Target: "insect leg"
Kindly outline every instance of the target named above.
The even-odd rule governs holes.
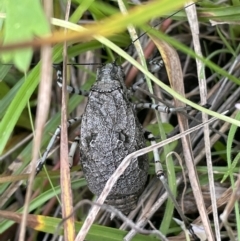
[[[73,87],[68,85],[67,87],[67,91],[72,94],[75,94],[84,96],[88,96],[89,94],[89,92],[87,91],[76,88]],[[63,81],[62,72],[62,67],[58,65],[56,65],[54,66],[57,72],[57,82],[60,88],[62,88],[62,79]]]
[[[134,105],[134,107],[138,109],[145,109],[145,108],[149,109],[153,109],[161,112],[168,113],[173,113],[181,111],[186,110],[186,107],[178,107],[180,108],[169,107],[165,105],[160,105],[149,103],[139,103]],[[148,66],[149,70],[151,73],[155,73],[161,69],[164,65],[164,63],[161,56],[159,56],[148,62]],[[133,85],[131,90],[134,92],[139,89],[139,86],[144,83],[145,83],[145,78],[142,78],[139,80]]]
[[[69,153],[68,159],[69,163],[69,167],[71,168],[73,164],[73,157],[76,151],[76,150],[79,146],[80,136],[78,136],[80,135],[76,136],[71,146]]]
[[[158,57],[151,59],[153,60],[148,61],[148,67],[151,73],[155,73],[159,71],[164,65],[164,64],[163,60],[161,56],[158,56]]]
[[[42,157],[38,160],[36,168],[36,174],[38,174],[41,170],[44,164],[51,149],[55,141],[60,134],[61,130],[61,126],[58,126],[58,127],[55,132],[50,141]],[[68,120],[67,125],[67,127],[69,127],[71,126],[78,121],[82,120],[81,119],[81,117],[75,117],[75,118]]]
[[[192,236],[193,236],[194,240],[199,240],[195,233],[194,232],[192,226],[185,215],[183,213],[181,209],[172,192],[167,183],[167,179],[165,177],[163,170],[162,163],[161,165],[159,154],[157,149],[154,149],[153,152],[154,156],[155,170],[156,175],[160,180],[173,203],[179,215],[187,228]],[[146,139],[150,141],[152,146],[153,145],[156,144],[156,139],[152,133],[148,131],[145,131],[144,135]]]
[[[159,56],[149,61],[148,62],[148,68],[150,72],[154,74],[155,73],[159,71],[160,71],[160,70],[164,65],[164,63],[161,56]],[[135,83],[134,83],[132,87],[132,91],[135,92],[141,84],[145,83],[146,81],[144,77],[140,79]]]
[[[173,113],[186,110],[186,107],[182,107],[174,108],[166,106],[160,105],[149,103],[139,103],[134,105],[134,108],[139,109],[153,109],[161,112],[168,113]]]

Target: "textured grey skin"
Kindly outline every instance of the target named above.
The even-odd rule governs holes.
[[[124,74],[121,67],[114,64],[108,64],[98,69],[96,82],[91,89],[85,111],[82,117],[80,136],[80,155],[83,171],[88,184],[89,189],[99,197],[107,181],[122,161],[128,154],[145,147],[145,141],[142,127],[138,121],[135,111],[131,103],[128,99],[128,92],[124,83]],[[146,182],[148,171],[148,163],[147,156],[145,155],[138,158],[133,159],[124,173],[118,180],[111,191],[106,201],[106,203],[114,206],[126,214],[133,210],[136,205],[138,198],[142,191]]]

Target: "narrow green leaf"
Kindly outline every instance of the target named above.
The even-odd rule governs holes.
[[[233,161],[232,160],[231,156],[232,154],[232,145],[234,138],[235,135],[238,128],[239,127],[235,125],[231,125],[231,127],[229,131],[227,143],[227,158],[228,168],[229,168],[227,172],[224,176],[222,180],[221,179],[221,183],[225,181],[228,176],[231,175],[230,179],[231,178],[232,178],[233,171],[237,164],[238,164],[240,157],[240,153],[235,157]],[[240,113],[239,111],[236,115],[235,119],[238,120],[240,120]]]
[[[0,64],[0,81],[2,81],[5,76],[6,76],[9,71],[11,67],[11,65],[4,65]]]
[[[39,79],[39,66],[38,64],[30,74],[17,93],[6,112],[0,124],[0,156],[2,152],[13,129],[20,115],[25,107],[27,102],[35,89],[37,86]]]

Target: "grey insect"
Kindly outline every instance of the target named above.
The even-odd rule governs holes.
[[[109,178],[127,155],[135,151],[145,147],[144,131],[139,122],[132,104],[129,100],[129,95],[124,83],[124,73],[121,67],[113,63],[104,66],[98,69],[96,82],[92,87],[89,96],[85,111],[82,117],[80,142],[80,154],[83,171],[88,184],[89,189],[95,194],[99,196]],[[142,191],[147,180],[148,168],[148,160],[146,155],[133,159],[127,169],[114,186],[107,199],[106,203],[114,206],[126,214],[133,210],[136,205],[138,198]]]
[[[81,95],[88,96],[88,100],[83,117],[77,117],[68,121],[68,127],[77,121],[81,120],[80,133],[80,137],[76,138],[69,155],[70,160],[79,144],[80,150],[80,158],[84,174],[89,188],[95,195],[99,196],[109,178],[114,172],[121,162],[128,154],[145,147],[145,133],[137,118],[135,108],[153,108],[158,110],[167,112],[174,111],[174,109],[149,103],[133,105],[129,100],[131,92],[127,89],[124,83],[125,76],[121,66],[114,63],[110,63],[98,68],[96,82],[91,88],[90,93],[68,86],[68,92]],[[132,160],[129,166],[114,186],[106,201],[107,204],[114,206],[127,215],[136,206],[138,199],[146,183],[149,166],[147,156],[145,155]],[[43,156],[38,162],[36,170],[37,174],[41,170],[47,156],[61,130],[59,126],[55,132]],[[57,71],[58,78],[60,87],[62,79],[61,71]]]
[[[151,133],[144,131],[136,115],[135,108],[151,108],[165,112],[174,112],[180,109],[171,108],[149,103],[139,104],[133,105],[130,100],[131,91],[127,89],[124,83],[124,73],[121,66],[114,63],[110,63],[98,68],[96,82],[91,88],[89,92],[76,89],[70,86],[67,87],[68,92],[89,97],[82,117],[77,117],[68,121],[68,127],[77,121],[81,120],[80,132],[80,136],[76,137],[71,147],[69,154],[69,158],[71,161],[77,147],[80,147],[80,157],[83,171],[89,188],[95,195],[99,196],[104,188],[107,181],[127,155],[133,152],[145,147],[145,138],[149,139],[154,145],[155,139]],[[133,159],[123,174],[118,180],[113,187],[105,202],[110,205],[114,206],[123,213],[127,214],[134,209],[143,190],[147,179],[149,163],[146,154],[137,158]],[[170,190],[166,182],[159,157],[155,157],[156,174],[163,184],[174,204],[179,214],[195,240],[198,240],[192,228]],[[41,170],[47,156],[61,130],[60,125],[51,139],[43,156],[39,161],[36,168],[37,173]],[[57,74],[60,86],[62,86],[62,73],[58,69]],[[164,64],[160,61],[160,68]],[[133,89],[139,84],[138,82]]]

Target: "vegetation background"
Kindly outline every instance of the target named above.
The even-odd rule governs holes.
[[[76,222],[70,219],[58,226],[62,219],[61,214],[68,216],[72,209],[67,206],[76,207],[78,202],[85,199],[96,200],[88,190],[80,168],[78,154],[69,176],[67,162],[61,164],[61,171],[59,172],[59,159],[66,160],[67,148],[61,148],[61,154],[55,149],[49,157],[46,168],[35,178],[32,186],[31,178],[26,188],[26,182],[29,178],[30,162],[37,157],[40,149],[42,154],[56,128],[64,118],[64,110],[67,109],[68,118],[82,115],[86,101],[82,96],[69,96],[68,100],[62,103],[61,91],[52,79],[56,79],[52,64],[65,63],[66,80],[74,86],[89,90],[96,77],[96,68],[100,64],[117,60],[124,68],[126,75],[126,85],[130,86],[145,74],[149,91],[154,93],[156,102],[160,97],[170,106],[175,106],[177,99],[196,110],[190,112],[188,116],[195,116],[202,123],[201,113],[219,118],[209,128],[198,130],[191,135],[191,142],[187,147],[179,140],[164,146],[160,152],[163,165],[170,186],[185,213],[196,226],[200,234],[205,233],[198,229],[204,226],[209,240],[240,240],[239,197],[239,133],[238,128],[240,115],[235,106],[240,100],[239,75],[239,24],[240,4],[238,0],[228,1],[196,1],[196,10],[189,6],[190,14],[184,7],[187,2],[182,0],[146,1],[92,1],[87,0],[57,1],[38,1],[22,0],[18,7],[13,1],[1,0],[0,5],[1,54],[0,71],[0,165],[1,169],[0,186],[0,240],[51,240],[53,234],[64,233],[65,240],[73,240],[75,226],[76,233],[80,230],[90,208],[89,204],[82,206],[75,211]],[[152,154],[149,153],[149,181],[143,196],[143,202],[131,217],[135,224],[145,215],[152,222],[144,227],[151,230],[153,225],[171,240],[190,240],[172,218],[178,216],[171,201],[167,201],[167,196],[155,174]],[[102,210],[97,216],[87,235],[85,240],[122,240],[128,232],[126,224],[119,219],[110,220],[109,213]],[[178,133],[178,121],[175,115],[160,114],[149,111],[141,111],[138,116],[143,125],[161,138],[159,142]],[[134,62],[133,58],[139,58],[143,64],[145,58],[153,59],[160,51],[165,64],[165,70],[161,69],[155,79],[147,69]],[[141,48],[134,49],[127,28],[132,23],[139,36],[146,32],[139,40],[146,57],[141,54]],[[158,240],[155,235],[148,236],[138,233],[132,240]],[[26,232],[24,228],[22,212],[24,207],[28,207],[29,215],[26,216]],[[78,133],[79,127],[70,131],[69,144]],[[162,204],[151,214],[151,209],[162,199]],[[33,190],[29,203],[25,203],[25,196]],[[201,190],[196,197],[196,189],[191,187],[198,183]],[[141,93],[137,98],[143,101],[147,97]],[[189,127],[195,126],[194,120],[189,119]],[[61,143],[68,144],[68,139],[61,137]],[[203,199],[206,209],[199,210]],[[195,47],[201,47],[202,57]],[[186,159],[187,154],[195,158],[191,160]],[[179,159],[176,154],[166,155],[173,151],[179,154]],[[207,212],[206,219],[199,218]],[[185,93],[178,93],[185,86]],[[219,217],[224,211],[223,222]],[[220,114],[227,110],[227,115]],[[207,103],[209,108],[202,107]],[[138,66],[136,71],[132,65]],[[149,79],[153,80],[153,87]],[[156,26],[156,31],[151,26]]]

